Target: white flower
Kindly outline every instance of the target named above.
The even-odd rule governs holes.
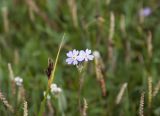
[[[61,93],[62,91],[62,89],[58,87],[57,89],[57,93]]]
[[[57,85],[53,83],[52,85],[51,83],[51,91],[52,93],[57,95],[58,94],[62,92],[62,90],[59,86],[58,88]]]
[[[23,80],[23,79],[17,76],[17,78],[16,76],[14,80],[17,86],[22,86]]]
[[[57,88],[57,85],[53,83],[52,85],[51,83],[51,92],[52,90],[52,89]]]
[[[51,97],[48,93],[47,98],[48,100],[52,98]],[[46,95],[46,91],[44,91],[43,93],[44,97]]]

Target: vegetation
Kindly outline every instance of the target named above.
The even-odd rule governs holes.
[[[123,1],[115,0],[32,0],[0,0],[0,116],[38,116],[36,115],[44,116],[62,115],[63,116],[74,116],[78,115],[85,116],[133,116],[137,115],[144,116],[160,116],[160,95],[159,91],[160,87],[159,71],[160,63],[160,15],[159,11],[160,9],[158,0],[125,0]],[[93,61],[86,62],[81,65],[68,65],[66,61],[66,53],[74,49],[81,50],[90,49],[95,56]],[[52,82],[62,89],[61,94],[51,94],[49,89]],[[15,80],[17,76],[23,79],[22,86],[17,86]],[[44,90],[47,93],[44,100]],[[57,65],[54,64],[57,57]],[[144,10],[148,7],[149,11]],[[47,99],[48,94],[51,98]]]

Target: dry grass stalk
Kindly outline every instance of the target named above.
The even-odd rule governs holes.
[[[131,53],[130,55],[131,51],[131,44],[129,40],[127,38],[125,44],[126,44],[125,47],[126,48],[125,55],[125,60],[128,65],[131,61]]]
[[[78,26],[78,22],[77,9],[76,1],[74,0],[67,0],[68,2],[68,3],[72,17],[73,24],[76,29]]]
[[[126,21],[125,20],[125,16],[123,15],[121,15],[120,26],[121,31],[124,37],[125,35],[126,37],[126,32],[125,25]]]
[[[141,25],[142,24],[144,23],[144,19],[145,19],[144,15],[139,15],[139,20]],[[143,11],[143,7],[142,6],[139,10],[139,11]]]
[[[15,5],[20,5],[20,1],[22,0],[13,0],[14,5],[17,6]]]
[[[0,99],[6,107],[7,109],[13,113],[14,111],[13,107],[11,106],[4,96],[0,90]]]
[[[115,17],[112,11],[110,14],[110,26],[108,40],[108,60],[111,64],[110,68],[111,66],[111,69],[114,69],[115,63],[115,58],[113,56],[113,51],[114,53],[113,48],[114,43],[113,40],[114,33],[115,21]]]
[[[105,20],[102,16],[98,15],[97,14],[96,19],[99,31],[99,33],[98,34],[103,31],[104,27],[104,24]]]
[[[147,40],[147,45],[148,57],[151,58],[152,56],[152,34],[149,30]]]
[[[142,92],[141,94],[139,107],[139,116],[144,116],[144,96],[145,92]]]
[[[1,10],[2,10],[2,15],[4,27],[4,30],[6,33],[9,32],[9,23],[8,14],[8,10],[7,6],[3,6]]]
[[[117,96],[116,100],[116,104],[119,104],[121,101],[125,91],[127,87],[128,83],[124,83],[121,88]]]
[[[112,41],[114,33],[115,21],[115,17],[113,12],[111,12],[110,15],[110,24],[109,35],[108,39],[109,37],[109,41]]]
[[[28,11],[29,9],[29,16],[31,21],[34,22],[35,20],[34,12],[32,8],[29,6]]]
[[[109,5],[111,1],[112,0],[106,0],[106,4]]]
[[[24,116],[28,116],[28,106],[27,101],[24,101],[24,105],[23,112],[24,110],[23,115]]]
[[[18,49],[15,49],[14,52],[14,64],[16,64],[16,66],[19,62],[19,54]]]
[[[155,97],[159,91],[160,89],[160,79],[154,89],[153,93],[153,97]]]
[[[138,59],[141,64],[144,65],[144,58],[142,54],[140,53],[138,53]]]
[[[8,63],[9,76],[11,83],[12,94],[15,95],[16,91],[16,87],[14,79],[14,75],[12,67],[10,63]]]
[[[40,10],[36,4],[33,0],[26,0],[26,2],[29,7],[29,9],[32,9],[35,13],[40,14],[40,16],[45,17],[43,13],[41,15],[40,11]]]
[[[23,86],[22,86],[18,88],[18,99],[19,103],[22,99],[23,102],[25,99],[25,88],[24,90]]]
[[[14,80],[14,75],[12,67],[10,63],[8,63],[8,67],[10,80]]]
[[[87,112],[88,106],[86,99],[84,97],[83,102],[84,100],[83,104],[82,115],[83,116],[87,116]]]
[[[99,52],[98,51],[94,51],[93,53],[95,57],[94,62],[95,60],[95,64],[96,76],[97,79],[100,84],[103,96],[106,96],[106,87],[103,73],[104,68],[104,64]]]
[[[50,100],[47,100],[47,104],[49,111],[48,116],[54,116],[55,115],[54,110],[54,108],[53,108]]]
[[[27,4],[30,10],[31,10],[41,17],[46,23],[49,27],[56,29],[58,29],[58,27],[56,23],[52,20],[49,19],[49,18],[44,11],[41,10],[34,1],[35,0],[25,0],[25,1]]]
[[[129,64],[131,60],[131,54],[130,56],[131,50],[131,46],[130,42],[127,37],[126,29],[125,22],[126,24],[125,17],[124,15],[121,15],[120,26],[120,27],[124,41],[125,47],[125,58],[126,64]]]
[[[152,77],[150,75],[148,78],[148,107],[151,108],[152,100]]]

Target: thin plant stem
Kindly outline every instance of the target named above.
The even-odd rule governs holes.
[[[81,100],[81,95],[83,83],[84,79],[83,76],[80,76],[79,81],[79,85],[78,98],[78,102],[79,108],[80,116],[82,116],[82,110],[81,105],[82,107]]]
[[[57,64],[59,57],[59,56],[62,46],[65,35],[66,34],[64,34],[61,41],[58,52],[57,51],[56,61],[55,59],[55,64],[53,66],[53,71],[51,72],[51,76],[49,80],[48,79],[48,84],[47,88],[46,93],[42,102],[41,103],[40,110],[38,116],[42,116],[42,115],[44,111],[46,101],[47,97],[47,95],[48,95],[50,90],[50,86],[53,81],[55,76],[55,72],[56,70]]]
[[[84,69],[86,66],[86,64],[82,64],[78,66],[77,66],[79,74],[79,84],[78,97],[78,104],[79,108],[80,116],[83,116],[82,109],[82,108],[81,105],[82,107],[81,101],[81,97],[83,96],[81,96],[83,84],[84,82]]]

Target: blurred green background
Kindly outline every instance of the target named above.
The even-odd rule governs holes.
[[[157,0],[125,0],[121,1],[117,0],[0,0],[0,90],[5,96],[11,105],[15,106],[17,112],[13,115],[20,116],[23,114],[23,101],[19,101],[17,105],[14,104],[18,97],[12,95],[11,83],[9,78],[8,63],[11,63],[13,69],[14,75],[22,77],[24,82],[23,86],[25,90],[25,96],[28,106],[29,116],[35,116],[39,113],[40,103],[43,98],[43,91],[45,91],[47,84],[47,77],[44,71],[47,67],[49,57],[55,60],[58,49],[63,33],[65,33],[64,45],[60,54],[54,82],[63,89],[63,94],[59,99],[52,97],[51,101],[51,107],[57,116],[63,115],[70,116],[75,116],[79,114],[78,105],[78,94],[79,78],[77,68],[74,66],[67,65],[65,61],[66,57],[66,53],[70,50],[75,49],[79,50],[88,48],[93,51],[96,50],[100,53],[104,64],[103,73],[106,91],[106,96],[102,96],[101,88],[96,78],[96,65],[92,62],[88,63],[87,70],[85,70],[84,79],[84,83],[81,94],[86,100],[88,105],[87,114],[89,116],[134,116],[139,114],[139,105],[141,92],[145,90],[145,96],[144,111],[145,115],[160,116],[160,95],[159,93],[154,97],[149,112],[148,103],[148,77],[151,76],[153,83],[153,91],[159,80],[160,70],[159,72],[160,64],[160,2]],[[121,87],[125,82],[128,84],[121,101],[118,105],[115,102]],[[8,111],[0,100],[0,116],[12,116],[13,114]],[[152,10],[149,16],[140,16],[139,14],[140,10],[146,7],[148,7]],[[52,114],[46,103],[46,110],[44,115],[49,116]],[[152,46],[152,50],[148,52],[148,46]],[[110,27],[114,24],[114,28]]]

